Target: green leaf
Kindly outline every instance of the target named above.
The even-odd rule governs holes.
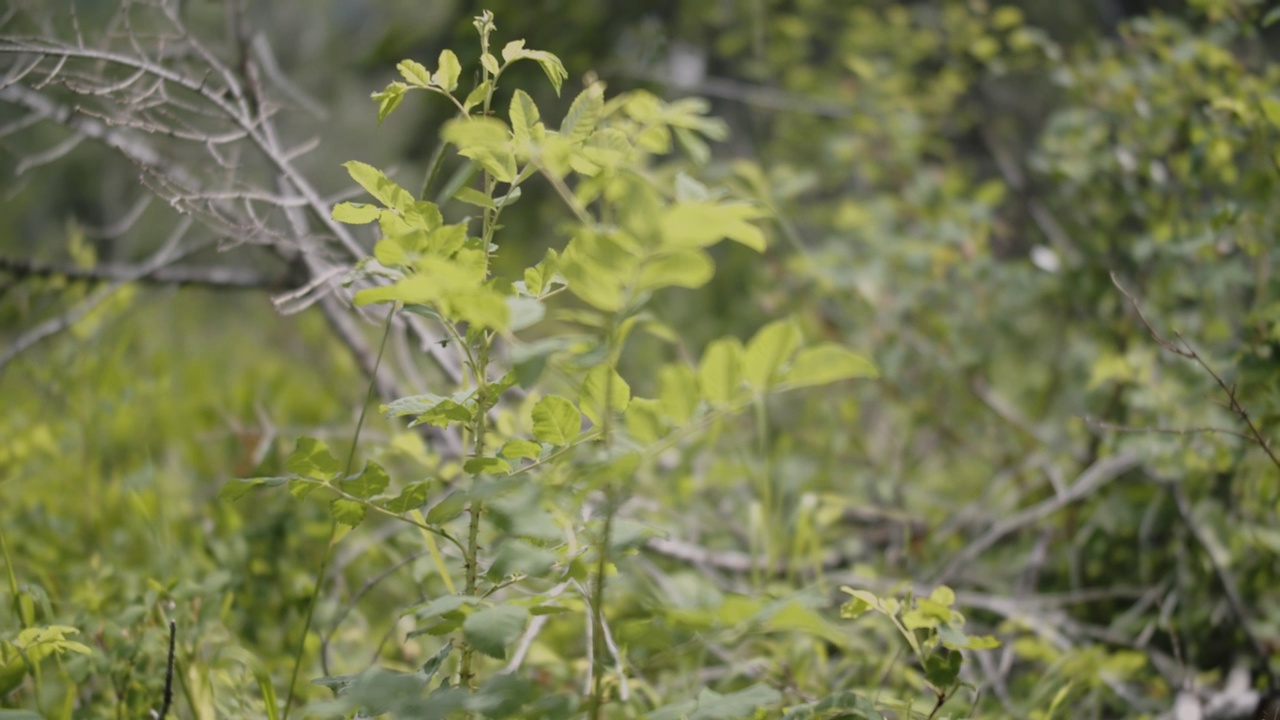
[[[455,422],[467,422],[471,420],[473,411],[468,395],[462,394],[449,398],[431,394],[422,394],[398,399],[384,406],[382,410],[387,417],[400,417],[408,415],[417,415],[416,424],[426,423],[443,427]]]
[[[372,94],[372,99],[379,102],[378,119],[379,126],[384,119],[400,105],[409,87],[397,81],[389,84],[383,91]]]
[[[873,609],[873,605],[863,597],[854,597],[840,606],[840,616],[844,619],[856,619],[860,617]]]
[[[421,64],[411,59],[406,59],[399,62],[396,67],[406,82],[415,87],[426,89],[430,87],[431,83],[431,75],[427,69]]]
[[[500,545],[486,574],[491,579],[497,581],[507,577],[519,574],[531,577],[545,577],[556,563],[557,555],[553,550],[536,547],[522,540],[506,540]]]
[[[648,720],[735,720],[755,717],[758,710],[778,704],[782,699],[779,692],[767,686],[757,684],[739,691],[723,695],[712,690],[705,688],[700,692],[696,700],[688,700],[659,708],[648,715]]]
[[[508,309],[509,323],[509,329],[514,332],[522,330],[537,324],[545,315],[545,305],[540,301],[533,298],[518,296],[509,296],[503,299]]]
[[[425,503],[429,494],[430,482],[419,481],[405,486],[396,497],[379,503],[383,507],[391,512],[402,513],[422,507]]]
[[[479,604],[479,599],[471,596],[451,594],[442,596],[421,604],[409,607],[401,613],[401,616],[412,615],[419,619],[427,619],[445,616],[455,612],[465,606],[474,606]]]
[[[945,652],[936,652],[925,661],[925,677],[934,688],[941,690],[950,689],[956,681],[963,661],[961,654],[957,651],[949,651]]]
[[[690,420],[700,400],[700,394],[697,379],[693,370],[683,363],[670,363],[659,369],[659,397],[664,413],[677,424],[684,424]]]
[[[463,109],[467,112],[484,102],[490,90],[491,84],[487,79],[476,86],[467,96],[463,103]]]
[[[722,407],[732,404],[737,398],[742,380],[742,357],[744,352],[741,342],[735,338],[727,337],[712,341],[705,350],[698,368],[698,380],[704,398],[714,405]]]
[[[356,161],[350,161],[343,164],[351,178],[385,206],[402,212],[411,207],[415,201],[413,196],[407,191],[389,179],[379,170],[369,165]]]
[[[461,150],[481,149],[494,150],[504,150],[511,136],[506,124],[497,118],[487,117],[470,117],[451,120],[445,124],[441,131],[441,138],[455,145]]]
[[[606,393],[608,396],[609,412],[622,412],[627,408],[631,397],[630,387],[617,372],[605,365],[598,365],[589,370],[580,391],[579,404],[584,414],[597,426],[601,425],[606,409]]]
[[[442,214],[438,206],[429,201],[421,200],[415,200],[407,207],[402,210],[402,217],[407,225],[416,230],[433,231],[441,227],[443,220]]]
[[[464,186],[454,193],[454,199],[472,205],[488,209],[494,209],[496,206],[493,200],[487,195],[480,191],[473,188]]]
[[[240,479],[234,479],[225,484],[218,493],[218,499],[222,501],[231,502],[237,501],[254,489],[260,487],[277,487],[285,484],[293,478],[287,475],[286,477],[263,477]]]
[[[604,103],[603,96],[603,85],[599,83],[593,83],[582,91],[574,100],[562,121],[559,130],[560,134],[572,144],[580,144],[586,141],[594,131],[598,123]]]
[[[497,75],[500,71],[500,67],[495,57],[490,53],[482,53],[480,60],[482,67],[492,75]]]
[[[335,474],[342,470],[342,465],[331,454],[326,444],[313,438],[304,437],[299,439],[294,451],[285,461],[285,469],[296,475],[321,479],[329,479]]]
[[[501,456],[511,459],[523,459],[536,460],[541,456],[542,447],[539,443],[520,438],[516,438],[505,443],[499,452]]]
[[[478,457],[467,460],[464,464],[464,471],[470,474],[486,474],[509,473],[511,470],[509,463],[502,459],[491,457]]]
[[[1266,28],[1280,20],[1280,7],[1275,7],[1268,11],[1263,17],[1261,21],[1262,28]]]
[[[367,224],[378,219],[381,209],[374,205],[361,203],[343,202],[334,206],[332,213],[332,219],[347,224]]]
[[[692,249],[663,255],[643,265],[636,289],[643,290],[671,287],[697,288],[706,284],[714,275],[715,266],[710,256],[702,250]]]
[[[509,117],[514,138],[517,142],[526,143],[530,141],[532,129],[540,117],[539,110],[531,97],[525,91],[517,89],[514,94],[509,109]]]
[[[343,525],[353,528],[359,525],[364,518],[366,510],[365,505],[359,502],[342,498],[336,498],[329,504],[335,521]]]
[[[568,74],[559,58],[549,52],[524,49],[524,40],[515,40],[508,43],[502,50],[502,56],[505,62],[509,63],[519,59],[532,59],[539,63],[551,83],[557,95],[559,95],[563,80],[567,79]]]
[[[827,384],[841,380],[857,378],[875,378],[879,376],[878,370],[873,363],[862,356],[834,343],[825,343],[820,345],[802,349],[798,354],[790,369],[783,374],[781,381],[790,387],[803,387]]]
[[[505,659],[505,646],[517,638],[523,630],[528,616],[528,611],[522,607],[511,605],[499,605],[480,610],[467,617],[463,624],[463,634],[466,639],[476,650],[496,659]]]
[[[418,673],[428,680],[434,677],[453,649],[453,642],[449,641],[444,644],[442,648],[438,651],[421,666]]]
[[[506,296],[488,287],[471,290],[463,290],[451,292],[445,296],[450,316],[470,323],[475,326],[500,331],[508,330],[510,319],[510,311],[506,302]]]
[[[461,70],[460,64],[456,56],[451,50],[446,49],[441,51],[438,58],[438,71],[431,76],[431,81],[438,87],[450,93],[456,89]]]
[[[535,438],[541,442],[556,446],[566,446],[580,434],[582,422],[581,413],[568,399],[558,396],[550,395],[541,399],[532,409],[533,433]]]
[[[773,322],[760,329],[746,345],[743,361],[743,372],[746,380],[754,388],[762,392],[769,389],[774,383],[776,373],[783,363],[791,357],[800,343],[800,333],[792,320],[787,319]]]
[[[546,255],[542,262],[525,270],[525,290],[535,297],[541,297],[556,277],[556,264],[560,257],[555,250],[548,250]]]
[[[725,237],[762,253],[767,245],[762,231],[749,221],[764,217],[764,212],[749,205],[700,202],[676,203],[665,211],[660,221],[661,232],[666,243],[675,247],[704,247],[715,243]]]
[[[426,514],[425,519],[428,524],[439,525],[458,516],[465,508],[467,504],[467,497],[465,493],[455,492],[448,495],[431,508]]]
[[[633,398],[628,406],[624,419],[627,429],[631,436],[642,443],[653,443],[665,435],[667,429],[663,420],[662,403],[658,400],[643,398]]]
[[[339,484],[340,488],[345,492],[358,498],[365,499],[381,494],[389,485],[390,481],[389,477],[383,468],[373,461],[368,461],[364,469],[357,477],[343,479]]]

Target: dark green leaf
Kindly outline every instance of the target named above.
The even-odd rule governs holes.
[[[332,499],[330,506],[334,519],[339,523],[353,528],[359,525],[365,517],[366,508],[364,504],[343,498]]]
[[[390,512],[401,513],[419,508],[425,504],[429,491],[430,483],[425,481],[408,484],[395,498],[378,503]]]
[[[304,437],[299,440],[294,451],[285,461],[285,467],[292,473],[300,476],[326,480],[342,470],[341,464],[331,454],[326,444],[313,438]]]
[[[463,634],[467,641],[477,650],[495,659],[505,659],[505,646],[517,638],[523,630],[529,613],[525,608],[513,605],[499,605],[480,610],[467,617],[463,624]]]
[[[362,472],[355,477],[343,479],[339,484],[343,491],[358,498],[365,499],[381,494],[389,485],[390,481],[389,477],[383,468],[373,461],[368,461]]]

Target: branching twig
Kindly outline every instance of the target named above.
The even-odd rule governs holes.
[[[1210,376],[1227,397],[1229,409],[1236,414],[1249,431],[1248,438],[1262,449],[1276,468],[1280,471],[1280,460],[1271,447],[1270,443],[1263,435],[1244,406],[1239,401],[1235,384],[1229,384],[1192,348],[1187,340],[1176,330],[1174,334],[1179,343],[1171,342],[1156,331],[1143,313],[1138,302],[1120,283],[1115,272],[1111,272],[1111,277],[1113,284],[1129,302],[1153,339],[1164,349],[1179,356],[1193,360]]]

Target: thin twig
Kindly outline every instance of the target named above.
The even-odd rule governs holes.
[[[1114,271],[1110,275],[1113,283],[1121,293],[1129,302],[1153,339],[1163,348],[1179,356],[1193,360],[1212,378],[1228,399],[1228,407],[1245,425],[1249,431],[1249,439],[1263,450],[1276,468],[1280,471],[1280,460],[1272,449],[1270,443],[1253,421],[1249,413],[1239,400],[1236,386],[1228,383],[1214,370],[1178,331],[1173,331],[1180,345],[1168,340],[1155,330],[1142,311],[1138,301],[1121,285]]]

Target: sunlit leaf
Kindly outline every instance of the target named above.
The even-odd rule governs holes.
[[[748,383],[754,388],[760,391],[768,390],[774,383],[775,376],[780,367],[792,356],[800,342],[800,333],[794,322],[788,319],[771,322],[759,330],[746,344],[743,360],[743,374]]]
[[[299,476],[325,479],[341,471],[342,467],[338,460],[331,454],[326,444],[314,438],[304,437],[298,440],[295,449],[285,461],[286,469]]]
[[[461,70],[460,64],[453,51],[446,49],[440,52],[438,59],[438,70],[431,76],[431,80],[435,85],[448,92],[452,92],[456,89]]]
[[[387,207],[402,211],[413,205],[414,199],[410,193],[389,179],[379,170],[367,164],[356,161],[350,161],[343,164],[352,179],[362,187],[371,195]]]
[[[800,350],[790,368],[783,375],[781,381],[791,387],[801,387],[827,384],[845,379],[878,377],[879,373],[874,364],[862,356],[836,344],[826,343]]]
[[[721,406],[729,405],[737,399],[742,381],[742,364],[743,348],[741,343],[735,338],[714,339],[705,349],[698,368],[698,383],[702,390],[703,397],[714,405]]]
[[[344,202],[334,206],[331,217],[336,221],[348,224],[364,224],[376,221],[382,209],[374,205],[360,203]]]
[[[533,432],[535,438],[542,442],[557,446],[566,446],[580,434],[582,421],[580,412],[570,401],[560,396],[549,395],[539,400],[532,410]]]

